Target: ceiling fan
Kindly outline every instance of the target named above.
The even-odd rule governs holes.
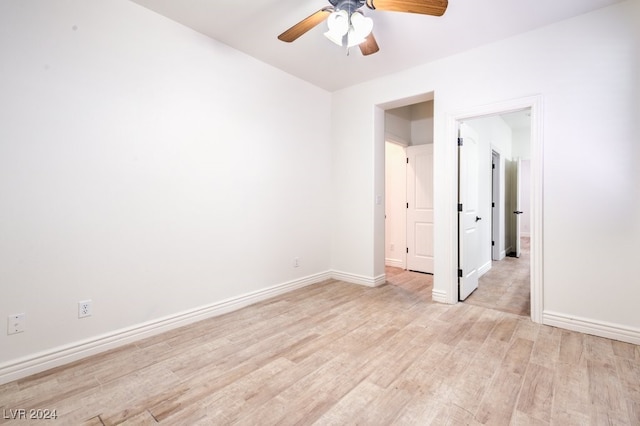
[[[366,5],[371,10],[391,11],[439,16],[443,15],[448,5],[448,0],[328,0],[331,5],[324,7],[296,24],[278,36],[279,41],[292,42],[314,27],[327,20],[329,29],[325,34],[330,40],[339,45],[349,48],[358,45],[363,55],[369,55],[379,51],[379,47],[372,32],[373,21],[362,13],[359,9]]]

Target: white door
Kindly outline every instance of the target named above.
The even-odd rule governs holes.
[[[521,208],[520,187],[522,181],[521,176],[521,160],[519,157],[515,163],[515,177],[516,175],[515,188],[516,193],[515,196],[515,202],[516,206],[513,213],[515,216],[515,255],[519,258],[521,254],[521,219],[520,215],[522,214]]]
[[[407,269],[427,273],[433,273],[434,269],[433,252],[433,146],[429,144],[407,147]]]
[[[406,251],[407,243],[406,208],[407,158],[406,147],[387,141],[385,145],[385,265],[406,269]]]
[[[478,216],[478,198],[479,194],[478,179],[479,175],[478,166],[478,137],[475,131],[461,122],[459,133],[462,142],[459,148],[459,204],[458,208],[459,232],[459,300],[464,300],[478,287],[478,268],[480,248],[480,242],[478,232],[477,222],[483,219]]]
[[[501,169],[500,154],[495,151],[492,151],[492,206],[491,210],[492,230],[492,260],[501,260],[501,248],[503,244],[501,240],[501,234],[500,230],[501,226],[502,214],[500,199]]]
[[[507,198],[506,207],[507,221],[506,248],[507,256],[514,257],[520,257],[521,246],[520,235],[521,232],[520,227],[521,204],[520,195],[521,169],[521,159],[506,162],[508,167],[506,177],[506,192]]]

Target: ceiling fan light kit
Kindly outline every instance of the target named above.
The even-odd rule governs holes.
[[[281,41],[292,42],[302,35],[322,22],[327,19],[328,30],[323,34],[337,45],[349,48],[358,45],[363,55],[368,55],[378,52],[379,48],[372,32],[373,26],[373,20],[362,13],[359,9],[365,5],[372,10],[391,11],[439,16],[443,15],[448,5],[448,0],[328,0],[331,5],[318,11],[304,19],[278,36]]]
[[[342,10],[338,10],[331,13],[327,20],[328,31],[324,33],[327,38],[336,44],[341,46],[343,44],[343,40],[344,36],[348,33],[350,24],[349,21],[349,17],[347,11]]]
[[[372,31],[373,27],[373,21],[370,17],[365,17],[360,11],[356,11],[352,13],[350,18],[351,24],[348,34],[348,41],[347,46],[352,47],[363,43]]]
[[[327,18],[328,31],[324,33],[327,38],[336,44],[340,46],[352,47],[360,44],[364,42],[371,32],[373,27],[373,19],[364,16],[361,12],[357,11],[353,12],[350,16],[346,10],[336,10]]]

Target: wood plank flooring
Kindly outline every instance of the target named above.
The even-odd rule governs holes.
[[[499,261],[493,261],[491,269],[480,277],[478,287],[465,301],[466,303],[530,317],[530,237],[522,237],[521,242],[521,254],[520,258],[506,257]]]
[[[56,424],[75,425],[149,425],[157,423],[171,425],[282,425],[305,424],[328,425],[358,424],[363,425],[465,425],[469,424],[534,425],[640,424],[640,346],[534,324],[529,318],[469,304],[445,305],[431,302],[432,276],[398,270],[388,275],[388,283],[378,288],[368,288],[332,280],[295,291],[267,301],[37,375],[0,386],[0,413],[9,418],[12,410],[46,409],[58,412]],[[29,421],[0,417],[0,425],[29,425]]]

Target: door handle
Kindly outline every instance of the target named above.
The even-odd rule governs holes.
[[[515,211],[512,213],[517,214],[523,214],[523,212],[521,211]]]
[[[476,216],[475,221],[476,222],[480,221],[482,218],[478,216]]]

